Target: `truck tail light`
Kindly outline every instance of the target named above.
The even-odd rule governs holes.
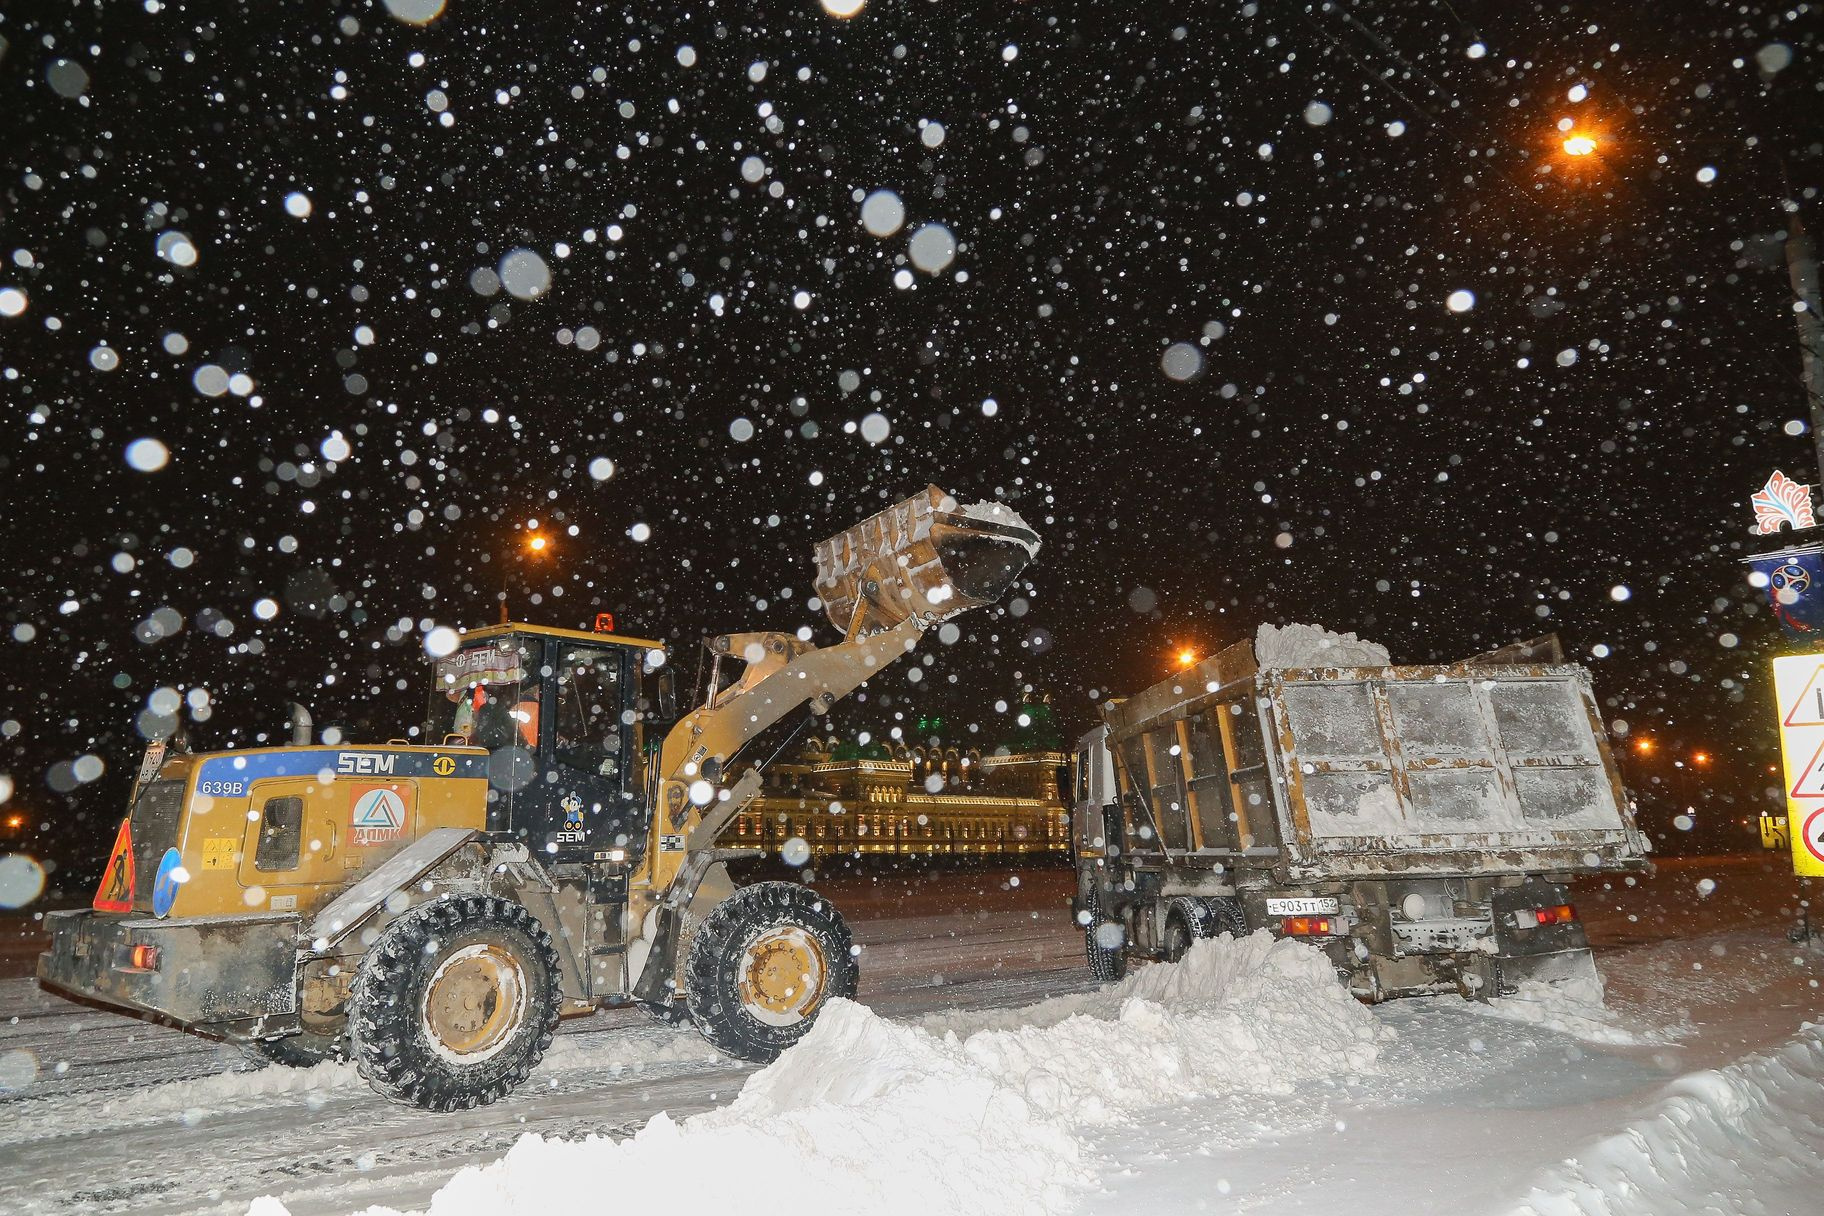
[[[1519,909],[1514,914],[1515,927],[1521,929],[1529,929],[1551,925],[1572,923],[1577,919],[1574,907],[1568,904],[1534,909]]]
[[[1282,927],[1286,936],[1325,936],[1334,935],[1336,931],[1334,919],[1327,916],[1292,916],[1284,919]]]

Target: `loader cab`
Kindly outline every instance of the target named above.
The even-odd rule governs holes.
[[[425,735],[428,741],[487,749],[488,831],[524,844],[546,863],[606,861],[636,863],[645,848],[650,808],[645,777],[645,742],[661,714],[660,683],[668,683],[663,644],[619,635],[510,624],[469,632],[454,652],[436,660]]]

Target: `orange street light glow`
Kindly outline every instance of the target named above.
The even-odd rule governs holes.
[[[1566,154],[1575,157],[1580,157],[1592,154],[1596,149],[1596,141],[1588,135],[1580,134],[1574,134],[1564,140],[1562,146]]]
[[[527,543],[529,549],[535,553],[541,553],[546,549],[548,542],[546,538],[541,535],[535,534],[529,538]]]
[[[1655,749],[1655,745],[1651,739],[1645,738],[1641,738],[1636,741],[1634,745],[1637,752],[1642,755],[1651,755]]]
[[[1176,657],[1179,667],[1188,667],[1194,664],[1197,660],[1196,652],[1192,649],[1187,647],[1179,650]]]
[[[1694,763],[1700,766],[1708,765],[1711,757],[1705,752],[1700,751],[1693,754],[1693,759]]]

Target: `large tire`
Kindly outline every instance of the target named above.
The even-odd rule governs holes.
[[[808,1032],[822,1006],[833,997],[852,998],[857,991],[858,973],[849,929],[830,901],[804,886],[787,882],[764,882],[740,889],[717,904],[700,925],[690,943],[685,970],[686,997],[691,1016],[704,1038],[727,1055],[760,1062],[770,1061]]]
[[[382,1096],[437,1111],[471,1108],[498,1100],[524,1081],[551,1043],[561,1011],[558,960],[549,934],[529,911],[517,903],[480,895],[445,896],[414,908],[389,925],[362,959],[349,999],[350,1052],[361,1074]]]
[[[342,1061],[348,1058],[348,1044],[345,1034],[327,1035],[309,1031],[274,1039],[250,1041],[245,1046],[249,1055],[262,1063],[271,1063],[287,1067],[304,1068],[328,1061]]]
[[[1206,901],[1193,897],[1175,897],[1168,903],[1162,953],[1166,962],[1178,962],[1193,942],[1213,937],[1220,931],[1214,911]]]
[[[1215,925],[1213,935],[1226,935],[1245,938],[1249,932],[1243,908],[1238,900],[1227,897],[1211,897],[1202,901],[1208,908]]]
[[[1108,983],[1120,980],[1126,973],[1126,925],[1112,914],[1102,882],[1092,871],[1086,877],[1083,902],[1087,917],[1084,925],[1086,961],[1093,977],[1100,982]]]

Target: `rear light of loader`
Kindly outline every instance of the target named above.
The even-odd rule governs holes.
[[[1334,935],[1337,931],[1335,919],[1327,916],[1292,916],[1284,919],[1282,927],[1285,936],[1325,936]]]
[[[119,948],[115,965],[115,970],[135,972],[152,972],[158,970],[160,954],[158,946],[147,944],[136,944]]]

